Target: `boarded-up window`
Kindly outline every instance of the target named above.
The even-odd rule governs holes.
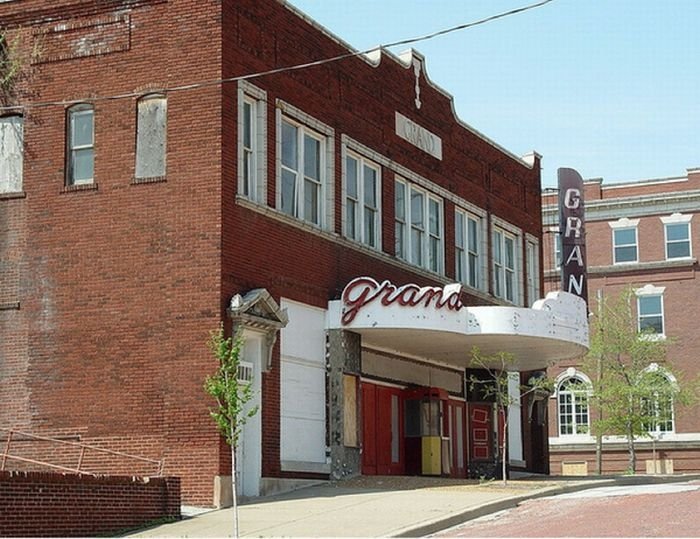
[[[358,447],[357,403],[357,377],[352,375],[343,375],[344,391],[344,445],[348,447]]]
[[[0,118],[0,193],[13,193],[22,191],[23,158],[23,118],[20,116],[8,116]]]
[[[149,178],[165,176],[166,164],[166,133],[167,101],[165,97],[160,95],[150,95],[138,100],[136,159],[136,167],[135,174],[136,178]]]

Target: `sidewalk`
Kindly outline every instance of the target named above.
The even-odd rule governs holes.
[[[547,477],[509,480],[505,489],[500,481],[480,484],[476,481],[418,477],[362,477],[344,482],[330,482],[274,497],[256,499],[239,507],[241,536],[253,537],[420,537],[477,517],[512,507],[525,500],[602,486],[685,481],[700,477],[687,475],[667,476],[638,476],[569,478]],[[231,535],[232,509],[210,511],[175,523],[163,525],[136,533],[131,537],[223,537]]]

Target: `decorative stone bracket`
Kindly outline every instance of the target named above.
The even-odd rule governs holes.
[[[231,320],[234,335],[241,330],[248,329],[259,332],[264,334],[264,343],[265,349],[264,354],[265,362],[261,367],[264,372],[268,372],[272,364],[272,352],[279,330],[285,327],[288,322],[288,316],[286,310],[281,308],[266,289],[252,289],[244,295],[236,294],[231,299],[227,312]]]

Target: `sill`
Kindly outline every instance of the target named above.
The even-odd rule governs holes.
[[[4,200],[21,199],[26,198],[26,192],[24,191],[17,191],[19,192],[14,192],[0,193],[0,200]]]
[[[66,185],[62,188],[61,193],[65,193],[87,191],[98,191],[98,183],[86,183],[84,184],[78,184]]]
[[[149,184],[156,183],[163,183],[167,182],[167,176],[158,176],[156,177],[150,177],[138,178],[134,177],[131,182],[131,185]]]

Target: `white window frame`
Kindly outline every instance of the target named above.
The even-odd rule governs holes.
[[[455,276],[458,281],[471,288],[482,291],[486,289],[487,263],[485,238],[486,234],[486,223],[485,214],[472,208],[468,210],[456,205],[455,210]],[[471,238],[470,229],[475,230],[476,238]],[[460,245],[458,240],[461,234],[463,245]],[[475,279],[471,279],[474,274]]]
[[[551,251],[552,255],[551,262],[551,270],[559,270],[561,267],[561,257],[562,253],[561,242],[561,237],[560,230],[558,226],[550,227],[547,230],[547,231],[551,237]]]
[[[135,162],[135,179],[141,179],[165,177],[167,168],[167,97],[163,94],[155,93],[145,95],[138,99],[137,104],[137,128],[136,139]],[[163,125],[158,127],[162,129],[162,139],[163,143],[160,157],[162,161],[162,168],[155,174],[146,173],[143,169],[155,168],[151,166],[143,165],[144,161],[148,161],[154,157],[145,157],[144,154],[153,155],[142,149],[142,145],[147,145],[147,139],[145,133],[145,127],[142,123],[142,119],[140,111],[140,107],[150,101],[156,101],[154,100],[162,101],[162,105],[164,117]]]
[[[612,230],[612,256],[613,264],[634,264],[639,262],[639,246],[638,229],[639,219],[634,219],[622,218],[617,221],[608,223]],[[620,232],[625,230],[634,230],[634,243],[627,243],[618,245],[616,242],[616,232]],[[634,246],[635,252],[635,259],[633,260],[618,261],[616,250],[619,248],[628,248]]]
[[[276,121],[277,127],[277,157],[276,208],[283,213],[310,225],[327,230],[333,230],[334,224],[333,212],[334,208],[334,150],[335,146],[333,129],[293,106],[278,100]],[[318,182],[313,181],[319,185],[318,208],[318,223],[304,218],[304,191],[305,187],[304,162],[304,140],[306,136],[317,141],[319,145],[319,177]],[[294,170],[282,164],[282,130],[283,122],[297,128],[297,165],[300,170]],[[284,211],[282,207],[282,182],[283,170],[288,170],[295,174],[296,187],[292,213]]]
[[[23,115],[14,114],[0,117],[0,161],[0,194],[9,193],[20,193],[23,189],[23,165],[24,143],[24,119]]]
[[[592,384],[590,379],[584,374],[574,368],[569,368],[558,376],[556,380],[556,403],[557,425],[557,433],[560,438],[582,438],[589,439],[591,436],[591,417],[590,398],[592,394]],[[572,433],[561,432],[565,424],[562,420],[562,396],[566,396],[570,398],[571,411],[571,423]],[[564,384],[573,379],[582,383],[585,388],[580,391],[572,391],[568,389],[563,389]],[[585,408],[585,412],[586,422],[577,422],[578,418],[584,414],[578,410]]]
[[[267,117],[267,92],[245,81],[239,81],[238,88],[238,128],[237,132],[238,142],[238,194],[250,200],[265,205],[267,198],[267,139],[266,135]],[[250,106],[251,119],[250,124],[250,147],[246,147],[245,141],[246,137],[245,126],[246,105]],[[249,176],[245,177],[247,169]]]
[[[675,433],[675,399],[671,397],[670,406],[670,419],[664,420],[670,423],[670,430],[662,429],[660,427],[659,413],[660,409],[659,402],[659,396],[657,393],[652,400],[655,416],[653,421],[654,429],[648,429],[649,434],[657,438],[670,434]],[[677,378],[656,363],[651,363],[643,372],[643,374],[659,374],[665,378],[669,386],[677,390],[678,386]]]
[[[89,104],[82,103],[74,105],[67,109],[67,118],[68,126],[66,140],[67,159],[66,166],[66,185],[70,186],[75,185],[88,185],[94,183],[95,169],[94,171],[95,159],[95,107]],[[90,144],[76,145],[73,144],[74,130],[74,120],[79,116],[84,116],[89,114],[92,119],[91,133],[92,137]],[[86,178],[76,179],[75,175],[74,156],[76,152],[83,150],[90,150],[92,153],[92,162],[93,166],[92,177]]]
[[[346,237],[364,244],[374,249],[381,250],[381,236],[382,210],[381,205],[382,181],[381,166],[357,152],[349,150],[346,146],[343,146],[342,170],[343,174],[343,212],[342,233]],[[374,198],[376,203],[374,207],[368,205],[366,198],[366,186],[365,179],[366,168],[375,172]],[[355,198],[353,198],[348,189],[349,179],[348,159],[356,161],[357,183]],[[374,234],[368,231],[366,216],[373,213],[374,217]],[[352,202],[354,202],[354,224],[353,231],[349,230],[351,220]]]
[[[400,184],[404,186],[406,196],[404,200],[404,209],[405,220],[400,220],[397,216],[396,207],[397,201],[395,196],[395,229],[403,226],[403,243],[400,247],[402,252],[397,248],[397,256],[414,265],[439,274],[444,274],[444,205],[442,199],[406,180],[397,176],[395,180],[395,185]],[[423,219],[420,223],[414,220],[412,198],[414,194],[422,197],[421,211]],[[430,209],[437,206],[437,222],[438,228],[437,232],[431,230],[430,223]],[[433,265],[430,253],[432,240],[437,242],[437,253]],[[397,235],[397,247],[399,240]],[[418,241],[413,240],[417,237]]]
[[[530,307],[531,305],[540,298],[541,290],[541,285],[539,275],[540,262],[539,249],[539,241],[533,235],[527,234],[525,236],[526,240],[525,243],[526,255],[525,259],[526,267],[526,280],[527,302]]]
[[[523,252],[522,239],[522,232],[516,227],[494,216],[492,223],[491,239],[492,243],[492,284],[494,297],[515,305],[523,305],[524,293],[522,285]],[[507,241],[513,241],[513,267],[506,266],[505,255]],[[507,297],[507,277],[509,273],[512,277],[512,292],[511,297]],[[498,252],[502,253],[500,259],[496,256]]]
[[[693,257],[692,242],[692,229],[691,225],[692,215],[683,215],[679,213],[674,213],[672,215],[660,218],[664,226],[664,242],[665,260],[674,260],[689,259]],[[685,225],[687,230],[688,238],[687,240],[668,240],[668,230],[669,226],[677,226],[679,225]],[[669,257],[669,243],[684,243],[688,242],[688,255],[676,257]]]
[[[664,308],[664,297],[665,287],[657,287],[650,284],[635,290],[635,294],[637,298],[637,323],[638,331],[642,332],[642,318],[661,317],[661,327],[662,331],[659,333],[654,333],[648,336],[649,337],[655,339],[665,339],[666,335],[666,330]],[[641,315],[641,302],[642,298],[649,298],[652,297],[660,297],[660,311],[658,314],[648,315]]]

